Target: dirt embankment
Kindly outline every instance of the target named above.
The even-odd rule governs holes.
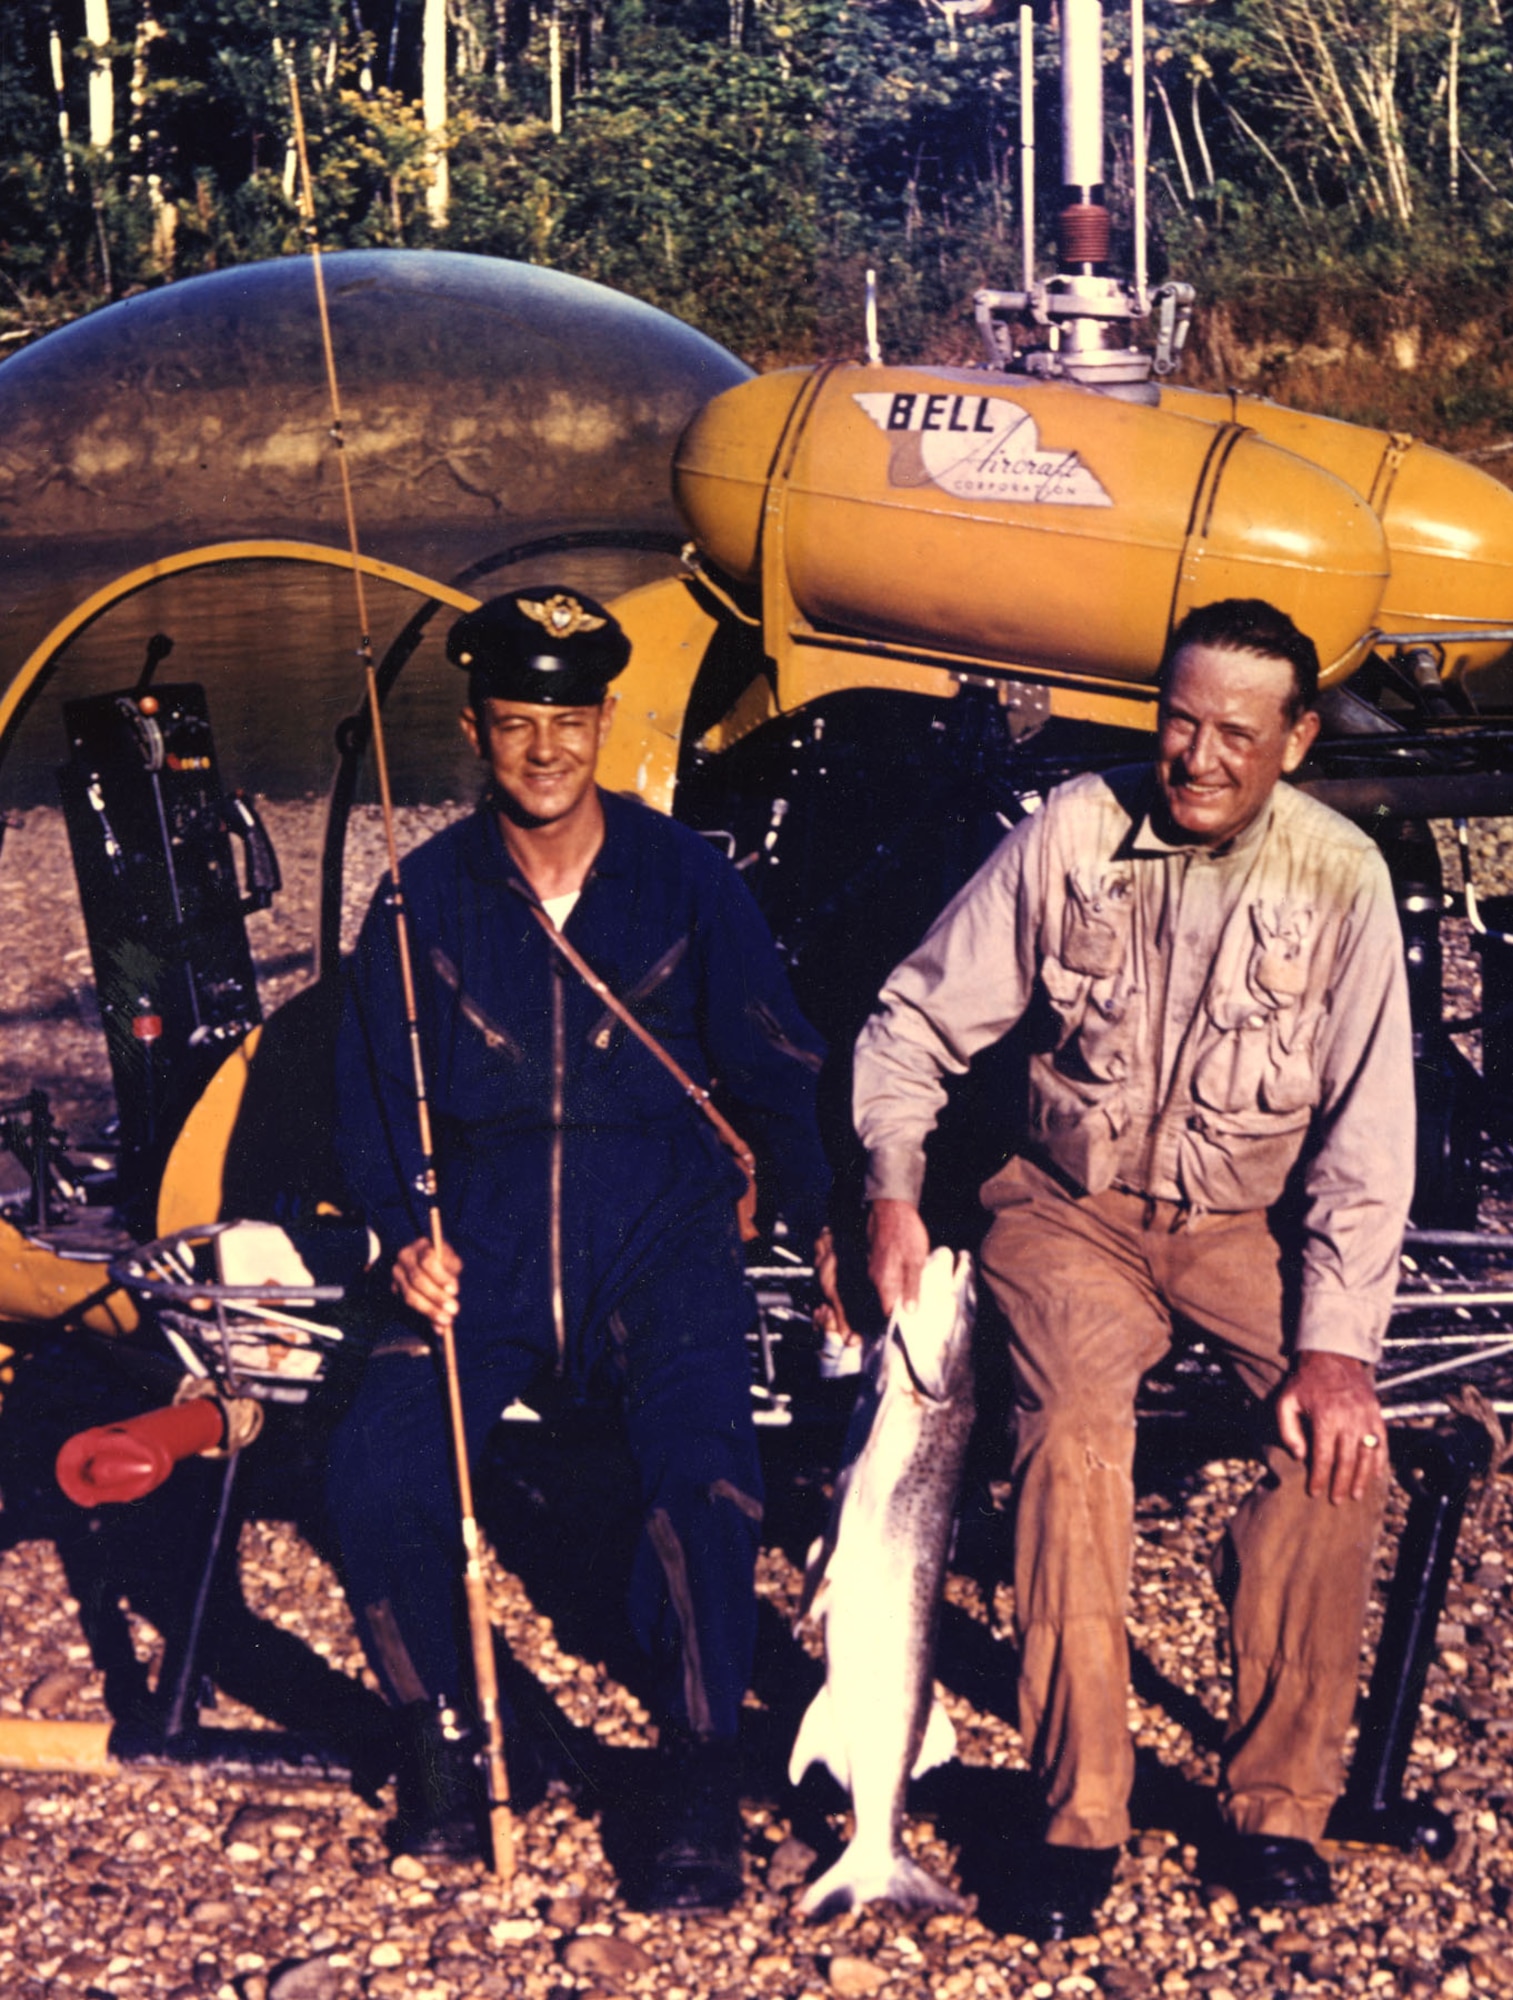
[[[1504,293],[1458,295],[1452,305],[1429,291],[1375,289],[1325,294],[1313,282],[1283,280],[1240,288],[1220,300],[1199,304],[1181,380],[1200,387],[1232,386],[1345,420],[1414,433],[1442,447],[1475,458],[1496,474],[1513,473],[1513,307]]]

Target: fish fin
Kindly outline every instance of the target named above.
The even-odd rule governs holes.
[[[901,1908],[961,1912],[970,1907],[962,1897],[901,1852],[884,1855],[870,1865],[864,1857],[857,1855],[854,1840],[830,1869],[807,1888],[799,1904],[799,1914],[822,1921],[869,1902],[886,1900]]]
[[[796,1633],[811,1614],[815,1612],[826,1580],[830,1556],[833,1552],[834,1542],[832,1537],[826,1535],[815,1538],[807,1552],[803,1585],[799,1604],[792,1621],[792,1630]]]
[[[920,1747],[912,1768],[911,1776],[917,1779],[930,1770],[953,1760],[958,1755],[958,1743],[955,1729],[938,1696],[933,1699]]]
[[[788,1774],[791,1785],[798,1785],[811,1765],[816,1762],[823,1763],[843,1789],[851,1790],[850,1765],[844,1742],[836,1727],[834,1707],[828,1682],[817,1693],[801,1720],[789,1761]]]

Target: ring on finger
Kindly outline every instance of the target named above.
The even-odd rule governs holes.
[[[1364,1448],[1373,1450],[1380,1447],[1382,1440],[1377,1434],[1369,1432],[1363,1435],[1361,1442]]]

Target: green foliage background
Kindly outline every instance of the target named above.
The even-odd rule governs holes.
[[[108,149],[89,146],[84,0],[9,0],[0,15],[0,340],[13,343],[91,306],[172,277],[297,250],[303,241],[286,171],[289,114],[280,53],[294,55],[302,80],[326,246],[433,244],[541,262],[628,290],[702,328],[758,365],[860,347],[863,270],[878,270],[888,357],[963,359],[976,352],[970,301],[978,285],[1018,282],[1018,7],[970,20],[941,0],[555,0],[562,129],[552,119],[552,0],[448,0],[449,207],[443,223],[427,207],[435,161],[420,108],[422,0],[109,0],[116,127]],[[1197,283],[1202,308],[1188,379],[1239,379],[1320,407],[1476,444],[1513,429],[1513,47],[1501,0],[1151,0],[1147,22],[1152,269]],[[1106,22],[1109,196],[1119,241],[1127,243],[1130,199],[1129,18],[1110,4]],[[1040,0],[1036,33],[1041,270],[1050,268],[1059,143],[1054,10]],[[60,97],[51,70],[54,37],[64,73]]]

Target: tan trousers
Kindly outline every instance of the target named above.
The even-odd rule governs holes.
[[[1257,1399],[1269,1396],[1284,1374],[1280,1253],[1262,1212],[1189,1218],[1173,1205],[1115,1192],[1077,1198],[1029,1161],[1013,1160],[981,1190],[994,1218],[981,1251],[982,1274],[1009,1323],[1016,1384],[1016,1635],[1020,1651],[1020,1727],[1047,1798],[1052,1844],[1109,1847],[1127,1838],[1134,1755],[1127,1722],[1128,1645],[1125,1627],[1132,1567],[1134,1403],[1140,1380],[1169,1350],[1174,1313],[1197,1325]],[[1225,1741],[1221,1808],[1236,1831],[1317,1840],[1341,1782],[1341,1748],[1354,1708],[1371,1565],[1386,1492],[1385,1469],[1361,1503],[1307,1497],[1305,1470],[1276,1443],[1265,1449],[1266,1472],[1231,1521],[1223,1561],[1235,1682]]]

